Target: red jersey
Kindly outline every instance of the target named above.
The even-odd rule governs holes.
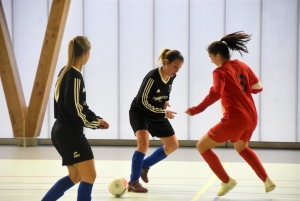
[[[224,107],[225,111],[222,118],[228,119],[228,118],[232,119],[249,118],[254,120],[257,119],[257,114],[256,109],[251,93],[254,93],[258,91],[252,90],[252,85],[253,85],[259,82],[259,80],[252,70],[244,63],[238,60],[234,60],[230,61],[227,61],[213,71],[213,85],[210,89],[209,94],[205,98],[199,105],[195,107],[189,108],[191,115],[194,115],[204,111],[206,108],[221,98],[222,100],[222,106]]]

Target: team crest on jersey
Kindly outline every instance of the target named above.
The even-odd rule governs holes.
[[[156,93],[160,93],[160,89],[159,88],[156,92]]]
[[[169,85],[169,91],[170,93],[172,89],[172,85]]]

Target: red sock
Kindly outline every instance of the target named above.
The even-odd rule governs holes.
[[[267,174],[259,159],[253,150],[248,147],[247,146],[244,150],[239,153],[244,159],[252,168],[260,179],[264,182],[266,181],[267,175]]]
[[[201,154],[203,158],[208,164],[211,169],[216,175],[223,183],[228,183],[229,181],[229,177],[222,165],[219,159],[215,153],[210,149]]]

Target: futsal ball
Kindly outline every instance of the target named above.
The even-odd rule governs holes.
[[[127,189],[127,182],[124,178],[120,177],[119,178],[115,178],[109,183],[108,188],[109,191],[112,195],[116,197],[120,197],[124,195],[125,193],[126,195]]]

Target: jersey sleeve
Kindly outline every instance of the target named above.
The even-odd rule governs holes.
[[[263,89],[264,88],[258,89],[252,89],[252,86],[257,83],[259,82],[259,80],[255,73],[254,73],[250,67],[248,67],[248,73],[249,85],[250,91],[252,94],[256,94],[261,92]]]
[[[156,118],[164,118],[166,114],[166,110],[162,108],[156,106],[154,102],[151,98],[149,98],[153,96],[149,95],[155,93],[153,87],[154,83],[154,79],[152,78],[148,78],[150,79],[145,79],[142,84],[141,88],[136,98],[137,98],[137,107],[145,112],[150,116]]]
[[[85,96],[85,92],[83,92],[83,84],[81,79],[79,78],[73,78],[68,81],[66,87],[64,107],[65,107],[65,110],[68,114],[68,118],[71,118],[71,121],[88,128],[95,129],[99,128],[97,117],[98,119],[99,117],[95,115],[95,113],[90,110],[86,103]]]
[[[259,80],[255,73],[254,73],[250,67],[248,67],[248,77],[250,86],[251,86],[259,82]]]
[[[192,116],[202,112],[208,107],[220,99],[221,95],[222,94],[224,89],[225,81],[224,75],[221,72],[215,71],[213,73],[213,86],[211,87],[209,92],[207,96],[205,97],[201,103],[194,107],[189,108],[189,111]]]

